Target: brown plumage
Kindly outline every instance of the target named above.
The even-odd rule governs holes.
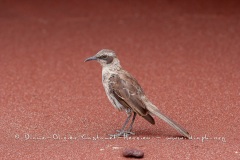
[[[102,82],[107,96],[113,106],[119,110],[125,110],[128,116],[121,130],[113,136],[126,136],[132,134],[132,126],[134,122],[136,115],[137,114],[141,116],[145,119],[152,124],[156,124],[151,114],[153,114],[165,121],[185,137],[189,138],[191,137],[187,131],[182,127],[165,115],[161,113],[159,109],[148,100],[143,90],[135,78],[126,71],[122,69],[119,61],[114,51],[106,49],[102,49],[104,50],[99,51],[96,55],[85,60],[85,61],[96,60],[102,65]],[[126,126],[129,122],[132,115],[133,112],[132,122],[126,131]]]
[[[131,109],[139,115],[146,119],[146,120],[152,124],[156,124],[154,120],[147,109],[143,101],[138,97],[142,97],[144,94],[143,90],[142,89],[136,80],[131,77],[128,72],[125,71],[125,72],[111,75],[110,80],[109,87],[110,91],[119,102],[125,109],[127,108]]]

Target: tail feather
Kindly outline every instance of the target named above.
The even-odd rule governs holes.
[[[150,114],[145,115],[147,116],[142,116],[142,117],[152,124],[153,124],[154,126],[155,122],[153,118]]]
[[[150,112],[158,117],[167,123],[175,129],[184,136],[188,138],[189,140],[191,137],[191,135],[182,127],[174,121],[167,116],[160,112],[160,111],[156,106],[152,105],[148,106],[147,107],[147,108]]]

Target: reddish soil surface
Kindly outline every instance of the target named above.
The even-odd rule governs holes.
[[[124,159],[121,152],[126,148],[135,148],[143,151],[146,159],[240,159],[240,109],[240,1],[167,1],[104,1],[98,2],[70,0],[61,1],[1,0],[0,5],[0,148],[0,159]],[[138,116],[134,127],[136,135],[128,139],[108,139],[110,134],[121,127],[126,117],[125,113],[119,112],[113,108],[107,99],[101,83],[101,66],[95,62],[83,63],[84,59],[93,55],[102,48],[108,48],[116,51],[123,67],[135,76],[144,89],[147,95],[163,112],[186,128],[193,135],[193,140],[181,140],[178,133],[161,120],[156,118],[156,125],[152,125]]]

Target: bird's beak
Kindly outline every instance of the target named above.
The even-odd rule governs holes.
[[[87,58],[84,62],[85,62],[93,60],[97,60],[97,57],[94,56],[92,57]]]

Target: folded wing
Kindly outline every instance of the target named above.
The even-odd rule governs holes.
[[[129,75],[126,73],[124,74],[112,74],[110,78],[110,82],[111,82],[109,87],[111,91],[114,95],[114,97],[118,100],[120,104],[126,108],[130,108],[135,112],[144,118],[149,122],[152,124],[155,124],[155,122],[151,115],[150,114],[141,98],[144,94],[143,90],[142,89],[135,79],[134,79]]]

